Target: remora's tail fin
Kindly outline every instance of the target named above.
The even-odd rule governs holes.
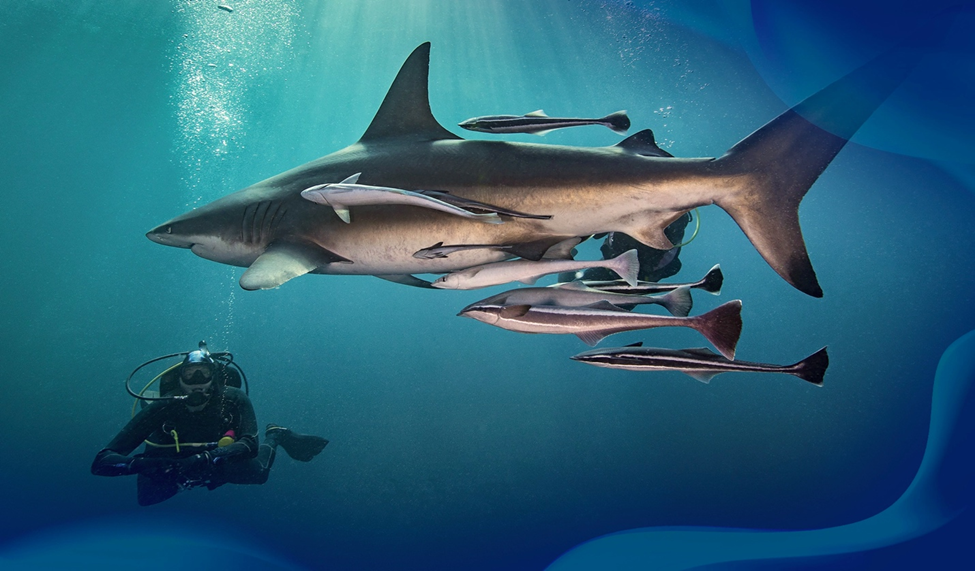
[[[805,194],[848,140],[913,69],[924,54],[923,46],[931,46],[933,37],[940,37],[946,18],[940,18],[910,42],[894,48],[843,77],[779,116],[738,143],[714,163],[716,170],[734,184],[734,190],[714,200],[732,216],[762,256],[777,273],[796,288],[814,297],[821,297],[822,293],[803,241],[798,218],[798,206]]]
[[[615,272],[631,286],[636,286],[640,267],[637,250],[631,249],[609,260],[605,260],[599,263],[599,266],[607,268]]]
[[[688,325],[699,332],[725,357],[730,360],[734,359],[736,347],[742,328],[741,312],[742,304],[741,300],[733,300],[697,317],[685,318],[689,320]]]
[[[630,119],[629,119],[625,110],[622,110],[611,114],[601,119],[610,129],[619,134],[625,134],[631,125]]]
[[[823,348],[799,362],[789,367],[791,374],[815,385],[822,386],[825,373],[829,363],[827,352],[827,347]]]
[[[719,264],[715,264],[700,281],[690,285],[693,288],[698,288],[714,295],[720,295],[724,277]]]
[[[692,297],[688,286],[681,286],[659,297],[659,303],[669,312],[674,316],[683,317],[688,316],[693,305]]]

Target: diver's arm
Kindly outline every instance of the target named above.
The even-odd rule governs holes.
[[[258,427],[253,406],[248,396],[240,390],[235,390],[234,399],[236,403],[240,420],[238,424],[239,433],[235,442],[227,446],[215,449],[209,452],[215,462],[221,462],[227,460],[244,460],[256,457],[258,450],[258,442],[257,435]]]
[[[147,470],[154,463],[140,457],[128,457],[132,452],[158,427],[165,412],[167,402],[157,401],[136,414],[105,448],[98,452],[92,464],[91,469],[92,474],[102,476],[119,476],[132,474]]]

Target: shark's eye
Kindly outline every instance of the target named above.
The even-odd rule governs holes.
[[[167,226],[166,230],[167,234],[172,234],[172,228],[171,226]]]

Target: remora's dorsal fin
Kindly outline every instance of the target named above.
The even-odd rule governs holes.
[[[432,114],[429,103],[428,92],[428,80],[430,43],[426,42],[417,47],[402,66],[372,122],[358,142],[365,143],[386,138],[407,136],[425,140],[448,139],[460,139],[439,124]]]
[[[653,132],[649,128],[636,133],[617,144],[615,146],[636,154],[644,156],[669,157],[673,157],[673,155],[662,149],[656,144]]]

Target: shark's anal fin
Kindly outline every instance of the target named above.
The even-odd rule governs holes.
[[[291,279],[305,274],[330,263],[342,262],[351,263],[351,261],[315,244],[299,241],[282,241],[272,243],[250,266],[241,277],[239,283],[242,288],[249,291],[276,288]]]
[[[430,43],[426,41],[414,50],[400,69],[376,115],[359,142],[364,144],[388,138],[411,137],[423,140],[460,139],[443,127],[433,116],[429,105],[428,86]]]

